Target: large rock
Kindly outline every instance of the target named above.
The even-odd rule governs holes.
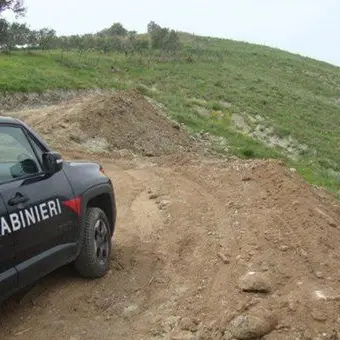
[[[272,289],[273,284],[268,274],[266,273],[256,272],[250,271],[241,277],[239,281],[239,287],[242,291],[247,292],[252,292],[257,293],[255,292],[267,293],[271,291]]]
[[[234,319],[231,322],[227,328],[226,332],[231,333],[234,338],[241,340],[247,340],[260,338],[274,330],[278,322],[276,315],[271,311],[263,307],[255,307],[246,314],[238,316]]]

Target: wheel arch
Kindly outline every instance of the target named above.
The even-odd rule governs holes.
[[[91,207],[92,208],[99,208],[104,211],[110,223],[111,235],[113,234],[115,225],[115,213],[111,196],[107,193],[103,193],[89,199],[86,205],[86,209]]]
[[[76,253],[80,253],[80,247],[82,243],[82,238],[84,234],[84,230],[86,223],[86,211],[88,207],[96,207],[102,209],[106,215],[110,224],[111,236],[112,237],[114,233],[116,224],[116,207],[115,196],[114,191],[110,183],[102,184],[92,187],[85,192],[82,196],[81,210],[80,223],[80,233],[79,246]]]

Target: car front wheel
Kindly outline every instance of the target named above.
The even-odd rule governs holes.
[[[92,278],[98,278],[104,276],[108,270],[111,251],[111,239],[110,226],[106,215],[100,208],[92,207],[87,209],[86,214],[85,228],[83,230],[81,250],[79,255],[75,262],[75,267],[82,276]]]

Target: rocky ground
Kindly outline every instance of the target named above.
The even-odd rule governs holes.
[[[287,169],[278,161],[242,161],[234,159],[216,159],[202,155],[199,143],[189,144],[191,138],[182,129],[151,110],[137,92],[124,93],[119,97],[94,97],[86,100],[76,99],[54,106],[13,113],[30,123],[62,151],[66,158],[84,158],[102,162],[116,189],[118,212],[117,226],[110,272],[101,280],[89,281],[82,279],[69,267],[60,269],[41,280],[27,291],[21,292],[4,303],[0,320],[0,339],[139,339],[168,340],[249,339],[340,339],[340,204],[323,191],[308,185],[291,169]],[[109,110],[103,121],[107,127],[110,123],[123,134],[129,129],[131,137],[119,140],[96,122],[97,112],[104,112],[111,101],[113,107],[121,107],[121,111]],[[142,106],[142,112],[150,111],[149,124],[141,124],[136,116]],[[103,138],[99,148],[86,153],[89,140]],[[92,112],[90,124],[80,113]],[[46,119],[54,126],[53,130],[43,127]],[[80,138],[70,135],[78,130]],[[176,148],[177,138],[181,149]],[[150,145],[158,146],[150,151]]]

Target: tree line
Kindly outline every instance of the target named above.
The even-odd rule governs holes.
[[[58,36],[55,30],[48,28],[43,28],[39,30],[32,30],[25,24],[11,23],[0,17],[0,50],[9,52],[18,48],[50,50],[48,49],[76,50],[80,51],[97,50],[106,53],[114,51],[117,52],[122,52],[126,54],[133,52],[141,52],[145,50],[152,49],[163,50],[169,52],[174,52],[179,50],[181,46],[178,34],[173,30],[159,26],[153,21],[149,23],[147,28],[148,32],[148,36],[138,35],[136,31],[129,31],[120,23],[114,23],[113,25],[94,34],[75,35],[65,36]]]
[[[152,49],[164,50],[168,52],[173,52],[179,50],[181,46],[178,34],[174,31],[160,26],[153,21],[147,25],[148,36],[138,36],[136,31],[129,31],[120,23],[115,23],[111,26],[100,31],[94,34],[74,35],[68,36],[58,36],[55,30],[48,28],[43,28],[39,30],[31,30],[26,24],[10,23],[2,17],[3,12],[7,10],[11,10],[18,16],[24,16],[26,11],[23,0],[0,0],[0,50],[9,52],[17,48],[40,49],[46,50],[51,49],[74,50],[82,51],[89,50],[97,50],[105,52],[113,51],[126,53],[145,50]]]

